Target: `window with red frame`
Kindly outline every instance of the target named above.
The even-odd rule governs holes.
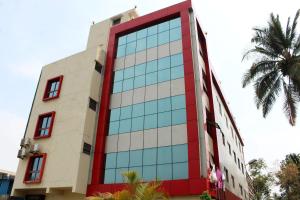
[[[46,113],[39,116],[37,123],[36,129],[34,137],[35,139],[39,138],[43,138],[50,137],[51,135],[53,125],[55,114],[55,112],[49,112],[51,113]]]
[[[24,181],[26,183],[37,183],[41,182],[41,181],[43,174],[44,167],[46,158],[46,154],[38,154],[40,155],[35,155],[29,158],[29,161],[25,176]]]
[[[56,98],[58,98],[60,93],[63,77],[64,76],[61,76],[54,78],[47,81],[46,89],[45,90],[43,100],[48,100]]]

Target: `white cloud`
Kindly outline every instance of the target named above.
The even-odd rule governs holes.
[[[39,77],[40,72],[43,65],[42,62],[38,61],[39,60],[35,60],[33,61],[28,61],[24,63],[10,66],[9,68],[15,75],[23,77],[23,78],[36,79]]]

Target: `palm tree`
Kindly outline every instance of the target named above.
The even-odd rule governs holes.
[[[142,182],[135,171],[129,171],[123,174],[123,175],[126,185],[124,189],[113,194],[109,193],[100,193],[93,197],[89,197],[86,199],[91,200],[166,200],[168,199],[166,194],[161,190],[161,183],[157,181],[149,182]]]
[[[300,34],[296,34],[297,21],[299,16],[300,10],[298,10],[295,16],[292,24],[290,24],[290,18],[288,18],[287,25],[284,31],[278,15],[275,17],[272,12],[267,26],[262,28],[254,28],[255,33],[250,42],[254,43],[254,48],[245,53],[243,59],[249,56],[249,54],[254,54],[257,58],[254,62],[251,67],[244,75],[242,83],[243,87],[247,86],[248,84],[252,82],[255,90],[255,99],[257,108],[263,107],[262,108],[263,115],[265,118],[270,111],[274,103],[283,89],[284,97],[284,103],[283,110],[289,120],[289,123],[293,126],[295,125],[297,112],[297,105],[300,100]]]

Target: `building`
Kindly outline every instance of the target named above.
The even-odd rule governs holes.
[[[10,196],[14,180],[15,174],[16,173],[4,170],[0,170],[0,200],[6,200]]]
[[[113,192],[123,187],[121,172],[129,170],[136,170],[145,181],[156,179],[162,180],[164,189],[175,199],[198,199],[202,191],[208,191],[219,199],[248,199],[248,195],[243,148],[244,144],[221,90],[215,74],[209,64],[205,38],[190,1],[183,2],[139,17],[135,9],[127,11],[91,26],[86,50],[43,67],[37,88],[19,156],[20,160],[13,189],[13,196],[22,197],[28,200],[35,199],[57,200],[62,199],[83,199],[98,192]],[[225,192],[214,187],[209,181],[215,171],[222,172],[225,179]]]

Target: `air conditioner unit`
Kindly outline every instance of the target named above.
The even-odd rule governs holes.
[[[23,148],[19,150],[18,153],[17,157],[20,159],[24,159],[27,155],[27,153],[26,149]]]
[[[31,146],[30,153],[36,154],[34,153],[39,153],[40,151],[40,145],[38,144],[34,144]]]
[[[31,142],[30,138],[22,138],[20,145],[22,147],[26,147],[30,146]]]

